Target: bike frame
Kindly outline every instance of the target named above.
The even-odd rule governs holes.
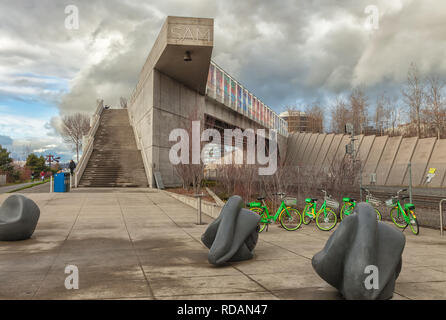
[[[288,209],[283,200],[282,200],[280,205],[277,210],[274,216],[271,216],[269,212],[268,208],[264,201],[262,199],[262,206],[255,206],[250,208],[261,208],[266,214],[266,220],[267,218],[266,222],[262,216],[261,221],[263,223],[268,223],[269,221],[269,219],[272,219],[275,223],[279,217],[281,212],[285,209],[285,211],[288,215],[289,213]]]
[[[398,213],[398,217],[401,213],[403,216],[403,217],[407,224],[410,224],[410,218],[409,216],[404,209],[401,204],[401,202],[399,199],[397,202]],[[417,216],[413,213],[412,213],[415,219],[416,217]]]
[[[309,214],[313,215],[312,216],[312,219],[316,218],[317,214],[319,214],[323,210],[325,218],[327,214],[326,211],[326,201],[325,199],[318,211],[317,209],[317,202],[315,202],[312,204],[307,204],[304,209],[302,215]],[[312,212],[309,212],[309,208],[312,208]]]

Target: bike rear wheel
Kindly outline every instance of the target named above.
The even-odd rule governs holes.
[[[326,208],[324,213],[324,211],[319,212],[316,217],[316,222],[317,226],[320,230],[327,231],[328,231],[334,228],[337,222],[337,218],[336,215],[332,209],[328,208]]]
[[[259,229],[258,233],[261,233],[265,228],[267,224],[267,220],[266,213],[262,208],[251,208],[250,211],[252,211],[261,216],[261,220],[259,222]]]
[[[394,224],[399,228],[404,228],[407,226],[407,222],[406,222],[402,213],[400,212],[398,207],[393,207],[390,212],[390,216]]]
[[[341,222],[343,220],[344,216],[348,216],[353,213],[354,207],[354,205],[352,203],[348,202],[349,203],[345,203],[342,208],[340,214],[340,218]]]
[[[290,231],[294,231],[298,229],[301,225],[302,223],[302,217],[298,210],[294,208],[288,207],[287,208],[287,212],[284,208],[280,214],[280,218],[279,219],[282,226],[285,230]]]
[[[409,226],[412,231],[415,235],[418,235],[419,233],[419,227],[417,219],[415,215],[411,209],[410,212],[408,214],[410,221]]]

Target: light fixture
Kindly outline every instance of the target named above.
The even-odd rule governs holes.
[[[184,56],[184,60],[185,62],[192,61],[191,55],[190,51],[186,51]]]

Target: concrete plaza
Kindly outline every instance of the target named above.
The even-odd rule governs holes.
[[[31,193],[26,195],[38,203],[41,210],[41,217],[32,239],[18,242],[0,242],[0,299],[340,299],[340,295],[314,272],[311,265],[311,257],[322,248],[331,233],[317,230],[314,224],[302,227],[296,232],[287,232],[275,225],[260,235],[254,259],[217,268],[207,262],[208,249],[201,243],[200,238],[207,226],[195,224],[196,210],[171,197],[166,193],[151,189],[102,190],[94,189],[68,193]],[[446,238],[440,239],[439,231],[422,228],[418,237],[406,230],[406,247],[404,251],[402,272],[396,283],[394,299],[446,299]],[[79,290],[66,290],[64,283],[67,276],[64,272],[67,265],[76,265],[79,271]],[[0,194],[0,204],[10,195]],[[203,215],[204,222],[209,223],[212,219]]]

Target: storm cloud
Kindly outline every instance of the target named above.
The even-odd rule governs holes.
[[[94,1],[37,1],[3,1],[0,5],[2,24],[0,31],[0,74],[11,76],[0,87],[3,92],[14,94],[13,88],[35,88],[38,92],[42,87],[25,79],[18,79],[17,75],[29,73],[54,77],[67,80],[68,90],[42,94],[43,99],[56,101],[61,114],[80,111],[87,112],[94,110],[96,98],[104,99],[107,104],[118,106],[120,96],[129,97],[135,86],[139,72],[167,15],[210,17],[215,19],[215,31],[213,59],[222,67],[277,111],[290,104],[301,105],[315,101],[328,102],[336,95],[349,92],[354,86],[362,85],[371,96],[383,90],[397,92],[405,80],[410,62],[416,62],[423,76],[435,73],[444,78],[446,74],[446,60],[442,57],[446,51],[446,2],[432,0],[418,1],[410,0],[380,1],[360,0],[336,1],[332,0],[310,1],[284,0],[280,1],[252,0],[211,1],[207,0],[181,1],[153,1],[142,3],[131,1],[104,0]],[[65,29],[65,7],[72,4],[79,8],[79,30]],[[379,27],[374,31],[365,26],[369,14],[364,9],[372,4],[378,9]]]

